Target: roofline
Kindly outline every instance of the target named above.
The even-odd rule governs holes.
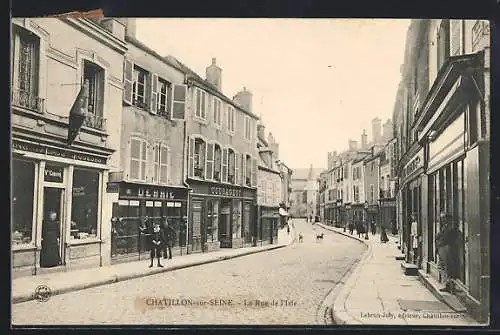
[[[174,68],[182,73],[186,74],[184,70],[179,67],[175,64],[174,64],[164,57],[163,57],[151,48],[146,45],[137,39],[133,37],[127,36],[125,36],[125,41],[145,51],[146,51],[159,60],[164,63]]]

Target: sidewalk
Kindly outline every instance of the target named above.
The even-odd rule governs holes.
[[[34,293],[36,288],[41,285],[45,285],[50,288],[51,296],[65,293],[113,283],[117,282],[151,275],[199,265],[211,263],[261,252],[273,250],[285,247],[294,242],[296,233],[292,230],[290,234],[287,234],[286,228],[278,231],[278,243],[271,245],[233,249],[222,249],[214,252],[190,254],[188,255],[175,257],[169,260],[163,260],[164,268],[153,267],[148,269],[149,260],[136,261],[100,267],[72,271],[47,274],[34,276],[20,277],[12,280],[12,304],[33,300],[35,299]]]
[[[413,325],[450,326],[476,326],[481,325],[467,314],[456,312],[443,302],[439,300],[419,281],[418,276],[405,276],[401,268],[401,261],[396,261],[395,256],[401,254],[397,247],[397,238],[388,235],[390,241],[386,243],[380,243],[380,234],[373,235],[369,232],[369,240],[364,240],[364,233],[360,240],[356,234],[351,235],[347,232],[343,232],[343,228],[336,228],[317,223],[321,227],[360,241],[367,244],[368,248],[361,260],[349,277],[335,299],[332,309],[333,318],[337,324],[376,325]]]

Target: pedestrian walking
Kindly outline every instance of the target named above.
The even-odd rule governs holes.
[[[380,241],[383,243],[387,243],[389,240],[384,226],[381,227]]]
[[[348,225],[349,229],[350,235],[353,235],[354,229],[354,224],[351,222],[350,221]]]
[[[311,222],[313,222],[312,219],[312,215],[309,215],[309,222],[313,223]]]
[[[397,235],[398,231],[397,230],[397,226],[395,222],[393,221],[391,221],[391,228],[392,232],[391,230],[392,235]]]
[[[167,218],[163,216],[163,222],[164,224],[163,229],[165,240],[165,242],[163,246],[163,258],[167,260],[167,253],[168,255],[168,259],[172,259],[172,251],[171,249],[175,241],[175,231],[173,228],[172,224],[170,224]]]
[[[454,219],[447,213],[440,213],[440,231],[436,237],[436,245],[438,249],[438,266],[445,278],[445,287],[439,291],[454,293],[455,288],[454,283],[454,279],[458,278],[458,261],[459,257],[458,252],[458,243],[460,240],[460,232]]]
[[[410,236],[411,234],[411,245],[413,252],[413,264],[417,264],[419,256],[419,242],[418,229],[418,225],[417,221],[416,214],[412,214],[411,217]]]
[[[165,238],[159,223],[155,223],[153,227],[153,230],[151,235],[150,236],[151,249],[150,256],[151,258],[149,268],[153,267],[154,258],[156,257],[157,261],[157,266],[159,267],[163,267],[163,266],[160,262],[163,246],[165,242]]]
[[[376,233],[376,225],[374,220],[372,220],[371,223],[371,231],[372,235],[375,235]]]

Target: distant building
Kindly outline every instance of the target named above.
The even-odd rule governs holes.
[[[293,169],[292,180],[292,191],[290,205],[290,214],[295,217],[309,217],[309,215],[316,215],[316,193],[318,189],[317,178],[323,169],[313,168],[312,165],[307,169]]]

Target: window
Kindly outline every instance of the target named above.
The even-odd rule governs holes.
[[[141,139],[132,138],[130,141],[130,156],[129,179],[135,180],[146,181],[146,172],[147,150],[147,142]]]
[[[213,179],[220,182],[221,180],[222,157],[222,153],[221,149],[219,145],[215,144],[214,149],[214,175]]]
[[[194,176],[200,178],[204,178],[205,156],[205,143],[202,139],[198,138],[196,138],[194,145]]]
[[[252,185],[251,181],[252,173],[252,160],[250,155],[246,155],[245,162],[246,169],[245,174],[245,184],[246,186],[250,186]]]
[[[12,65],[12,87],[13,91],[12,104],[38,112],[42,112],[42,100],[38,98],[39,81],[39,77],[38,73],[39,69],[39,38],[30,32],[13,24],[12,34],[13,38],[12,45],[13,50]]]
[[[235,129],[235,111],[233,107],[232,106],[228,106],[227,111],[227,119],[228,131],[232,133],[234,133]]]
[[[83,60],[83,82],[88,81],[89,86],[88,112],[84,122],[85,126],[97,129],[102,129],[104,125],[103,113],[104,101],[104,96],[105,74],[104,69],[97,65],[87,60]]]
[[[158,78],[157,107],[157,111],[158,115],[164,116],[167,117],[169,116],[170,97],[171,91],[171,84],[161,78]]]
[[[100,176],[99,172],[95,171],[79,169],[75,168],[73,174],[73,185],[71,211],[71,226],[70,235],[72,239],[77,239],[96,238],[97,236],[99,205],[99,186]]]
[[[222,124],[222,101],[217,98],[213,97],[213,114],[214,112],[213,118],[214,122],[216,125],[221,126]]]
[[[216,242],[218,238],[218,224],[219,204],[219,200],[215,200],[209,199],[207,205],[208,210],[207,231],[207,241],[210,242]]]
[[[156,144],[154,147],[154,164],[153,181],[157,183],[166,184],[168,183],[168,157],[169,151],[167,146],[163,144]]]
[[[251,122],[250,117],[246,116],[245,115],[244,122],[244,129],[245,139],[248,141],[252,140],[251,139]]]
[[[202,90],[197,88],[196,91],[196,103],[195,116],[201,119],[206,120],[206,108],[207,110],[206,104],[207,96],[206,92]]]
[[[35,189],[35,178],[36,168],[35,163],[31,162],[14,159],[12,162],[12,215],[11,219],[12,225],[11,236],[13,245],[24,244],[30,244],[32,241],[34,205]]]
[[[133,100],[132,104],[139,108],[143,109],[147,109],[148,105],[146,101],[147,84],[148,72],[138,66],[134,66],[133,75]]]
[[[230,183],[234,184],[236,180],[235,177],[236,164],[235,157],[235,153],[233,150],[229,149],[228,150],[228,183]]]
[[[374,186],[372,183],[370,186],[370,197],[372,204],[375,200],[375,197]]]

